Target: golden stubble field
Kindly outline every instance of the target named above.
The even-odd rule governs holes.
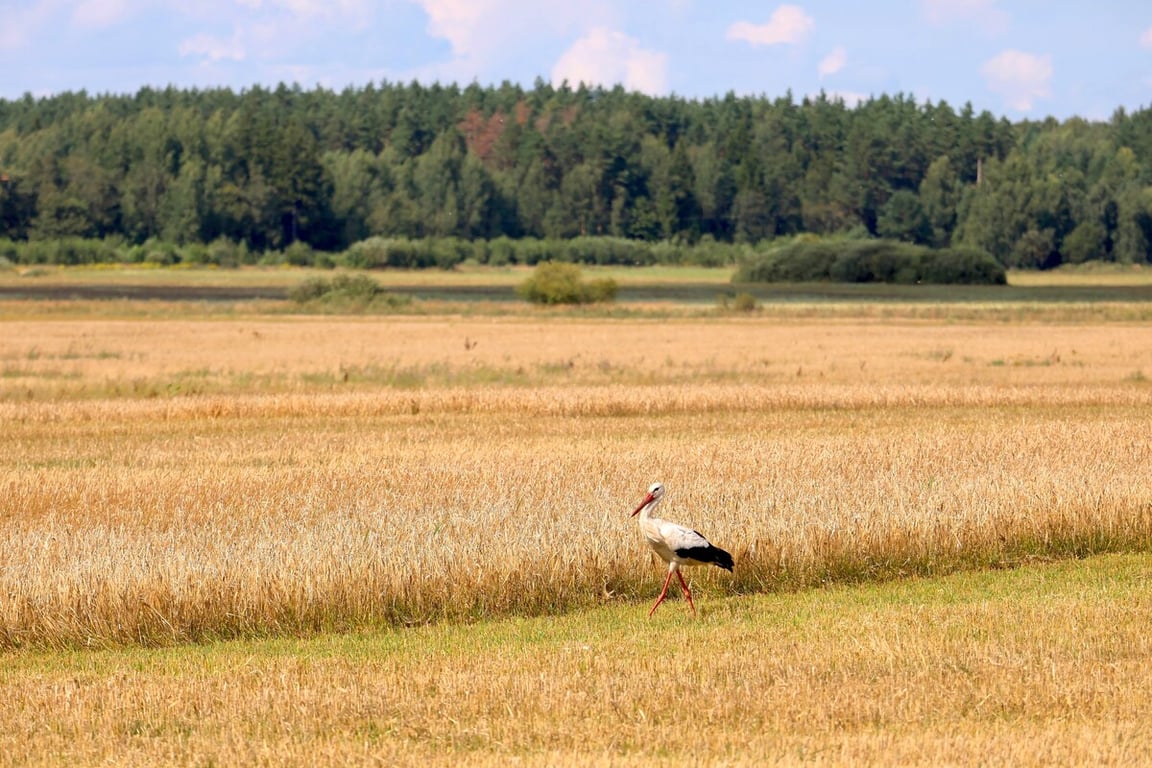
[[[0,402],[220,394],[343,393],[366,390],[387,396],[396,391],[521,385],[566,390],[576,385],[611,385],[616,391],[646,385],[699,385],[703,390],[724,383],[764,386],[799,395],[830,384],[863,389],[899,387],[1030,387],[1139,386],[1152,376],[1152,329],[1148,325],[1107,322],[1069,324],[925,321],[908,318],[787,319],[771,318],[615,319],[397,316],[381,318],[333,318],[6,321],[0,344]]]
[[[0,673],[6,695],[0,704],[0,765],[509,765],[1019,765],[1143,765],[1152,753],[1148,619],[1151,570],[1146,556],[1130,555],[862,587],[831,588],[714,601],[697,621],[673,610],[646,620],[640,605],[618,604],[552,617],[319,636],[307,640],[269,639],[158,649],[9,655]]]
[[[9,726],[29,716],[55,734],[42,743],[91,763],[132,754],[141,762],[192,764],[206,756],[246,762],[339,764],[342,758],[535,757],[536,761],[705,758],[662,708],[678,699],[652,658],[689,669],[689,689],[713,707],[699,726],[729,763],[791,743],[790,762],[842,762],[948,758],[948,738],[1024,756],[1028,740],[1050,741],[1053,755],[1076,759],[1078,742],[1120,758],[1147,750],[1149,735],[1135,720],[1111,723],[1106,745],[1088,736],[1126,707],[1136,715],[1148,656],[1130,612],[1119,617],[1105,597],[1062,617],[1039,596],[1026,605],[972,597],[939,635],[919,639],[911,628],[938,621],[914,609],[861,618],[853,628],[835,622],[815,644],[799,618],[808,587],[1028,564],[1101,552],[1147,552],[1152,526],[1149,431],[1152,397],[1152,328],[1122,323],[926,322],[915,317],[654,319],[541,317],[51,319],[5,322],[0,340],[0,420],[5,436],[0,514],[0,650],[27,670],[10,678],[28,706],[4,709]],[[665,516],[696,527],[737,556],[736,573],[690,572],[702,618],[693,625],[671,599],[650,623],[643,619],[663,574],[626,515],[656,478],[668,484]],[[390,643],[418,643],[430,627],[512,616],[594,615],[604,610],[608,628],[584,617],[539,651],[518,635],[445,652],[436,670],[391,661]],[[124,666],[115,659],[135,648],[275,637],[325,644],[333,631],[363,633],[372,648],[326,661],[244,645],[218,670],[196,653]],[[610,688],[621,667],[580,655],[584,646],[617,655],[645,671],[613,700],[626,730],[581,714],[574,676],[587,675],[588,692]],[[1017,609],[1023,620],[1093,628],[1090,648],[1035,636],[1008,642]],[[731,596],[749,593],[781,629],[754,624]],[[1132,607],[1148,615],[1148,561],[1137,561]],[[687,637],[681,652],[643,650],[649,626],[663,639]],[[741,677],[778,682],[765,690],[743,690]],[[547,684],[549,664],[568,670],[563,685]],[[36,728],[9,737],[16,746],[36,744]],[[365,689],[402,689],[371,704]],[[252,673],[225,671],[250,656]],[[886,631],[909,621],[906,642]],[[666,747],[646,742],[647,721]],[[743,716],[760,730],[735,733]],[[307,730],[326,723],[339,738]]]
[[[397,318],[306,319],[154,322],[42,321],[6,323],[0,414],[7,436],[2,527],[6,556],[0,601],[0,645],[171,643],[270,631],[314,630],[518,612],[536,614],[648,593],[656,574],[625,516],[651,480],[671,488],[666,514],[700,527],[739,556],[737,576],[699,575],[709,590],[744,591],[809,585],[823,580],[948,571],[957,567],[1137,546],[1150,532],[1147,425],[1152,393],[1152,329],[1139,326],[963,325],[875,322]]]

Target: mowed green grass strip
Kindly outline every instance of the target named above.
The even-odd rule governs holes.
[[[294,639],[283,638],[157,649],[10,653],[0,657],[0,764],[267,765],[425,764],[518,765],[769,764],[1129,765],[1149,762],[1152,751],[1152,554],[1133,553],[923,579],[729,598],[714,588],[696,590],[700,617],[694,620],[682,601],[670,599],[648,620],[648,604],[608,599],[604,607],[556,617],[426,626]],[[661,574],[652,570],[653,598]]]

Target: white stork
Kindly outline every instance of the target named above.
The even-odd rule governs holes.
[[[700,565],[713,564],[732,573],[734,562],[730,553],[713,545],[700,532],[654,517],[651,513],[659,504],[665,493],[664,487],[659,481],[649,487],[647,494],[630,516],[640,515],[639,526],[648,544],[668,565],[668,573],[659,596],[649,612],[650,617],[665,598],[673,573],[678,577],[683,593],[695,615],[696,611],[689,588],[679,570],[681,565]]]

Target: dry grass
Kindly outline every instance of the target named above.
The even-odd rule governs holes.
[[[273,318],[29,319],[6,321],[0,341],[0,668],[0,765],[415,764],[988,764],[1136,764],[1152,755],[1148,627],[1150,611],[1152,329],[1049,306],[1017,323],[975,307],[972,321],[930,319],[841,308],[739,318],[613,320],[557,317]],[[700,621],[673,599],[650,622],[643,617],[663,575],[627,515],[652,479],[668,483],[667,516],[698,527],[737,556],[736,573],[692,572]],[[1100,552],[1136,553],[1071,561]]]
[[[1009,284],[1016,286],[1030,287],[1041,286],[1080,287],[1119,286],[1131,287],[1152,285],[1152,270],[1147,265],[1123,264],[1112,264],[1101,262],[1089,262],[1081,265],[1068,265],[1059,269],[1048,271],[1014,270],[1009,273]]]
[[[140,398],[213,394],[383,392],[524,386],[572,387],[578,385],[701,385],[705,391],[718,384],[770,385],[790,393],[804,393],[810,385],[841,385],[857,391],[918,385],[928,389],[988,387],[1127,387],[1152,375],[1152,326],[1103,323],[1070,325],[932,322],[906,319],[860,318],[842,320],[753,318],[629,320],[405,317],[384,319],[312,318],[148,321],[72,320],[7,322],[0,343],[0,401],[58,401],[85,398]]]
[[[1124,326],[936,326],[914,323],[526,321],[405,319],[344,321],[112,323],[32,322],[16,325],[0,349],[9,366],[0,415],[8,441],[0,516],[0,647],[145,644],[516,614],[549,614],[616,598],[646,597],[659,578],[625,515],[648,482],[659,477],[671,487],[668,515],[699,526],[738,556],[737,576],[698,574],[705,592],[791,589],[833,580],[862,580],[1145,546],[1152,531],[1146,427],[1152,388],[1132,371],[1152,370],[1152,329]],[[208,394],[187,395],[191,370]],[[394,372],[381,379],[363,374],[373,366]]]
[[[1148,621],[1152,619],[1152,562],[1147,555],[1128,555],[851,589],[835,588],[751,598],[708,600],[698,621],[672,609],[646,621],[639,606],[611,606],[550,619],[513,619],[464,627],[448,625],[297,640],[249,641],[173,649],[9,654],[0,670],[0,765],[234,765],[337,766],[353,764],[432,765],[954,765],[1138,765],[1152,754]]]

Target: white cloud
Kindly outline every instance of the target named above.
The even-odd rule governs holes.
[[[370,0],[233,0],[234,3],[266,14],[279,10],[299,19],[315,19],[319,18],[330,19],[355,26],[362,24],[371,17],[375,4]]]
[[[448,42],[451,52],[449,56],[400,73],[391,73],[393,79],[465,83],[475,80],[481,82],[496,80],[510,72],[526,47],[563,49],[566,44],[596,27],[621,28],[621,13],[611,0],[583,0],[573,3],[557,3],[538,0],[408,0],[422,8],[427,16],[426,33],[431,37]]]
[[[422,0],[418,3],[424,8],[429,17],[428,30],[431,35],[448,41],[455,55],[460,56],[470,55],[483,37],[477,33],[484,17],[496,9],[500,3],[489,0]]]
[[[374,0],[203,0],[199,3],[177,5],[175,0],[162,0],[178,7],[178,12],[204,24],[231,19],[231,33],[221,35],[203,32],[186,37],[179,43],[178,50],[181,56],[199,58],[202,63],[251,60],[270,62],[301,58],[300,51],[315,45],[320,38],[341,34],[364,27],[372,22],[374,14]],[[109,2],[115,0],[91,0],[95,2]],[[293,65],[282,64],[281,69]]]
[[[0,51],[19,49],[29,44],[41,29],[50,25],[57,12],[65,5],[64,0],[46,0],[29,4],[18,5],[14,8],[3,7],[3,20],[0,24]]]
[[[431,36],[446,40],[457,58],[484,59],[522,41],[555,36],[600,26],[614,26],[618,18],[610,0],[592,0],[574,3],[554,3],[537,0],[411,0],[423,8],[428,17],[427,31]]]
[[[923,12],[928,21],[935,26],[944,26],[959,22],[973,22],[989,35],[1000,35],[1007,31],[1010,20],[1008,12],[996,7],[998,0],[923,0],[922,5]]]
[[[814,21],[800,6],[786,4],[778,7],[772,14],[768,22],[759,26],[746,21],[740,21],[731,25],[727,31],[727,39],[744,41],[754,45],[798,44],[805,40],[814,27]]]
[[[566,80],[572,85],[580,84],[611,86],[621,84],[627,89],[657,95],[667,93],[667,57],[665,53],[640,47],[639,41],[620,32],[598,26],[574,43],[557,61],[552,71],[552,82],[557,85]]]
[[[128,19],[136,11],[131,0],[86,0],[76,5],[72,15],[72,22],[78,26],[99,28],[110,26]]]
[[[1150,27],[1141,34],[1139,41],[1142,48],[1152,49],[1152,27]]]
[[[842,46],[838,46],[820,61],[818,67],[818,73],[821,78],[838,72],[847,64],[847,50]]]
[[[1023,112],[1031,111],[1035,100],[1049,97],[1053,69],[1050,56],[1039,56],[1015,50],[1006,50],[986,62],[981,69],[990,90],[1000,95],[1010,108]]]
[[[181,56],[199,56],[212,61],[217,61],[225,59],[240,61],[246,58],[245,48],[236,35],[231,40],[225,40],[206,34],[198,34],[181,42],[179,46],[179,52]]]
[[[75,6],[70,15],[71,23],[83,27],[104,27],[124,22],[149,9],[158,9],[164,13],[215,22],[232,20],[236,27],[252,20],[264,20],[269,23],[275,18],[287,24],[303,21],[331,21],[342,27],[361,25],[371,19],[375,4],[373,0],[201,0],[197,3],[186,3],[179,0],[82,0],[78,3],[70,2],[65,4]]]

